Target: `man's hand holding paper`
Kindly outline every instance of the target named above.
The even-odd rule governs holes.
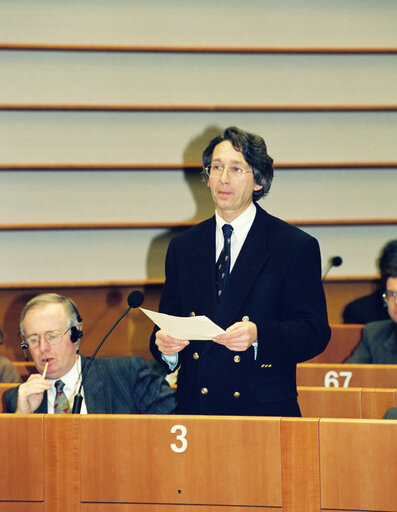
[[[161,329],[156,334],[156,344],[161,352],[165,355],[172,355],[178,353],[189,344],[189,339],[200,340],[211,340],[216,336],[226,332],[205,316],[189,317],[178,317],[161,313],[154,312],[143,308],[139,308]]]

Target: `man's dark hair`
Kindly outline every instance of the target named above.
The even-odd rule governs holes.
[[[386,282],[389,277],[397,277],[397,240],[392,240],[387,243],[383,249],[379,260],[380,278],[380,288],[383,293],[386,288]]]
[[[202,156],[203,166],[205,168],[211,164],[213,152],[215,147],[222,142],[227,140],[231,142],[235,150],[241,152],[248,164],[252,167],[255,183],[259,185],[263,185],[262,189],[253,192],[253,201],[257,201],[262,197],[269,192],[273,177],[273,159],[268,155],[266,144],[263,138],[257,135],[246,132],[236,127],[229,127],[220,135],[211,140],[203,152]],[[205,179],[208,180],[208,175]]]

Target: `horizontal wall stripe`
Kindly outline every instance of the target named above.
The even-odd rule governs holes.
[[[0,104],[0,111],[46,111],[107,112],[198,112],[285,112],[289,113],[312,112],[318,113],[337,112],[397,112],[397,105],[287,105],[115,105],[67,104]]]
[[[0,283],[0,290],[25,289],[42,289],[77,288],[91,288],[114,287],[125,287],[154,286],[161,286],[165,283],[163,278],[159,278],[157,279],[127,280],[117,281],[88,281],[64,282],[60,281],[54,282],[33,282]],[[379,277],[375,275],[368,276],[366,275],[357,276],[327,276],[326,280],[335,283],[358,283],[373,282]]]
[[[105,171],[157,171],[161,170],[168,171],[186,171],[199,170],[203,167],[199,163],[195,164],[166,163],[162,164],[138,163],[123,164],[77,163],[70,163],[60,164],[54,163],[22,164],[6,164],[0,163],[0,171]],[[274,163],[274,169],[281,170],[304,170],[308,169],[317,170],[342,170],[349,169],[354,170],[371,169],[371,170],[392,168],[393,169],[397,168],[397,161],[395,162],[329,162],[279,163]]]
[[[233,54],[295,54],[346,55],[344,54],[359,55],[364,54],[368,55],[397,54],[397,47],[269,47],[217,46],[136,46],[130,45],[62,44],[16,43],[0,43],[0,51],[15,51],[72,52],[137,53],[189,53],[194,54],[198,53]]]
[[[184,229],[198,224],[200,220],[194,221],[162,222],[111,222],[89,223],[70,223],[14,224],[0,224],[0,231],[52,231],[75,230],[116,230],[153,229]],[[303,227],[308,226],[314,226],[318,227],[325,226],[378,226],[397,225],[397,218],[384,219],[380,218],[378,219],[329,219],[323,220],[319,219],[301,220],[286,220],[290,224]]]

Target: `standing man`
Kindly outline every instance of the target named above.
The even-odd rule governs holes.
[[[8,391],[6,395],[6,412],[27,413],[68,413],[73,406],[73,401],[81,382],[81,376],[87,362],[87,358],[79,354],[79,346],[82,335],[82,320],[72,299],[56,294],[44,294],[35,297],[28,302],[21,313],[20,328],[23,348],[28,348],[39,373],[31,375],[27,381],[19,386]],[[175,408],[174,394],[165,380],[149,370],[143,359],[137,356],[125,356],[112,358],[98,358],[94,360],[84,379],[82,393],[84,397],[81,412],[103,414],[109,413],[126,414],[172,414]]]
[[[309,359],[322,352],[329,341],[330,333],[322,284],[320,253],[317,241],[306,233],[270,215],[255,203],[269,191],[273,176],[273,162],[261,137],[231,126],[209,143],[202,156],[205,178],[215,204],[215,216],[189,229],[171,240],[166,257],[166,279],[159,307],[160,312],[178,316],[205,315],[227,331],[209,341],[178,340],[155,328],[151,338],[151,350],[154,356],[170,373],[179,367],[177,386],[177,414],[203,414],[300,416],[296,385],[296,364]]]

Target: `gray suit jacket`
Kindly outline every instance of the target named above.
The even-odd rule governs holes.
[[[397,364],[397,325],[392,319],[373,322],[367,324],[364,330],[362,340],[353,353],[344,363],[379,364]]]
[[[126,356],[110,358],[98,358],[94,360],[86,376],[84,384],[84,394],[88,413],[105,414],[173,414],[175,409],[175,400],[173,391],[163,377],[151,371],[143,359],[137,356]],[[6,412],[12,413],[16,411],[18,388],[13,388],[6,393]],[[47,413],[47,393],[45,393],[43,400],[36,413]],[[83,369],[88,360],[85,356],[81,356]]]
[[[397,407],[390,407],[386,412],[384,416],[384,419],[392,419],[397,420]]]

